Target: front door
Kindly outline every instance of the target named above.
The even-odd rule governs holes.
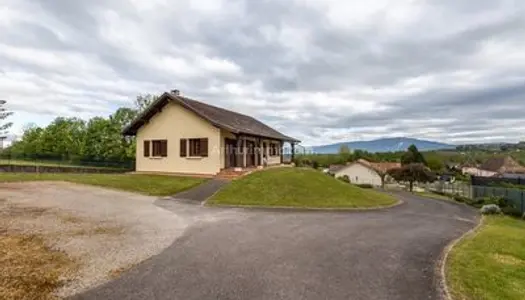
[[[237,146],[236,144],[236,140],[232,139],[225,139],[225,168],[231,168],[236,167],[236,150]]]
[[[255,166],[255,142],[251,141],[246,141],[246,164],[247,167],[251,167]]]

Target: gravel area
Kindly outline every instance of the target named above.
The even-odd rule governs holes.
[[[160,252],[173,243],[176,238],[181,236],[189,225],[194,222],[194,218],[176,214],[153,204],[157,198],[113,190],[61,182],[28,182],[24,183],[5,183],[0,185],[0,228],[7,228],[7,230],[31,234],[41,234],[53,248],[61,249],[80,262],[80,269],[72,281],[58,292],[57,296],[66,297],[103,283],[138,263]]]

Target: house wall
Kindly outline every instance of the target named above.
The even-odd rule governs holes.
[[[381,186],[381,177],[373,170],[358,163],[354,163],[336,172],[335,173],[335,177],[341,177],[345,175],[349,177],[351,183],[356,184],[371,184],[375,186]]]
[[[497,174],[497,172],[490,171],[486,170],[479,169],[474,167],[466,167],[462,168],[462,173],[465,174],[469,174],[475,176],[487,177],[491,177]]]
[[[217,128],[190,111],[175,103],[169,103],[165,107],[138,130],[136,137],[137,141],[136,154],[136,171],[143,172],[167,172],[212,175],[218,173],[224,164],[224,155],[221,150],[224,143],[221,137],[221,131]],[[180,157],[180,138],[208,138],[208,157]],[[154,139],[167,140],[167,145],[168,153],[167,157],[144,157],[143,153],[143,140],[156,140]]]

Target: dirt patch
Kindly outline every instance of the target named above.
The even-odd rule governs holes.
[[[170,244],[183,233],[187,225],[186,221],[176,215],[153,204],[156,198],[100,188],[61,182],[29,182],[21,183],[0,184],[0,233],[4,239],[0,247],[0,260],[17,243],[30,250],[16,251],[19,255],[27,256],[15,259],[11,254],[10,263],[13,267],[19,265],[21,273],[17,273],[0,268],[2,275],[0,285],[5,287],[0,294],[0,299],[16,299],[13,295],[24,289],[27,294],[17,299],[48,299],[67,297],[86,290],[114,278],[134,265],[158,253]],[[20,287],[20,291],[14,291],[15,286]],[[46,270],[51,272],[47,275],[42,275]],[[19,277],[20,282],[12,283]],[[26,278],[20,274],[29,274]],[[33,297],[33,293],[42,293]],[[33,283],[24,282],[30,279]],[[35,259],[25,263],[30,258]]]
[[[120,235],[124,233],[124,228],[120,226],[97,226],[95,227],[85,228],[76,230],[71,232],[70,234],[75,235],[83,235],[87,236],[94,235],[111,235],[115,236]]]
[[[510,255],[497,254],[493,254],[493,259],[502,264],[507,265],[525,265],[525,260],[520,259]]]
[[[132,264],[127,266],[122,267],[112,270],[111,269],[108,273],[109,278],[114,279],[118,278],[118,277],[132,268],[136,266],[136,264]]]
[[[0,235],[0,273],[0,299],[55,299],[54,291],[66,284],[71,279],[78,268],[77,262],[62,251],[52,249],[46,245],[42,237],[31,235],[9,234],[6,232]]]

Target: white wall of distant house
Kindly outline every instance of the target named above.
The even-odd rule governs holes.
[[[491,177],[497,174],[497,172],[490,171],[486,170],[484,170],[474,167],[466,167],[462,168],[462,174],[468,174],[474,176],[487,177]]]
[[[345,167],[339,171],[335,172],[335,177],[341,177],[345,175],[349,177],[351,183],[356,184],[370,184],[376,186],[381,186],[381,177],[374,170],[359,163],[355,163]]]

